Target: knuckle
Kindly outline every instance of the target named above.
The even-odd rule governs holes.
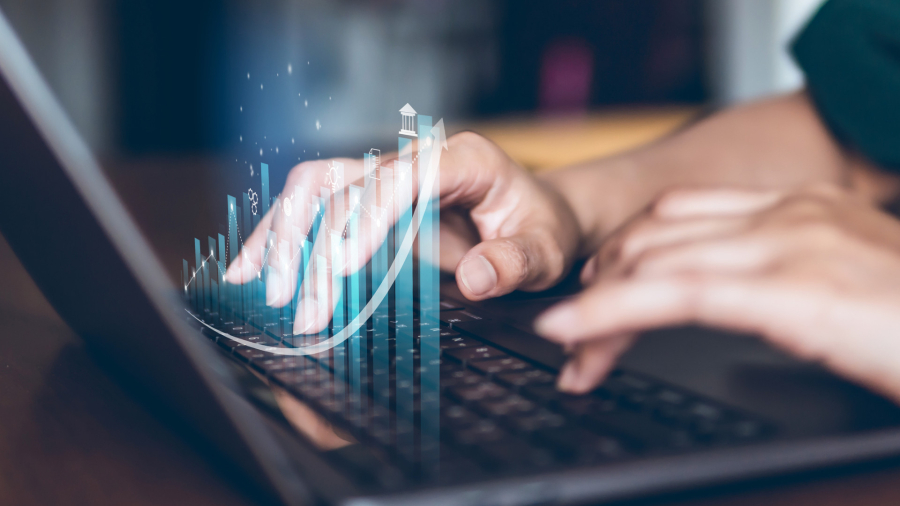
[[[843,230],[831,223],[823,220],[810,220],[804,227],[804,236],[815,245],[827,249],[842,243],[846,238]]]
[[[650,210],[652,216],[659,217],[665,215],[667,211],[679,205],[687,199],[690,199],[692,195],[695,195],[695,190],[682,187],[671,187],[665,189],[659,193],[657,197],[651,205]]]
[[[450,137],[447,141],[449,146],[477,147],[489,142],[486,138],[481,135],[471,131],[462,131]]]

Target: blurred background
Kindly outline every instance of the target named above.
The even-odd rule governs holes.
[[[802,77],[787,54],[788,42],[823,0],[4,0],[0,5],[82,135],[103,160],[105,169],[167,265],[179,267],[194,238],[214,234],[225,224],[224,197],[260,187],[259,163],[268,163],[272,188],[281,188],[290,168],[303,160],[336,156],[359,157],[373,147],[386,153],[396,149],[401,107],[409,102],[419,113],[445,119],[449,133],[468,128],[487,135],[528,168],[541,171],[645,144],[720,106],[802,87]]]
[[[241,142],[272,140],[283,150],[291,138],[308,151],[334,153],[390,139],[399,121],[397,110],[409,101],[416,109],[461,124],[506,117],[573,115],[638,106],[721,105],[798,87],[802,78],[785,52],[786,43],[822,0],[192,0],[0,0],[0,4],[87,141],[99,152],[122,156],[240,151]]]

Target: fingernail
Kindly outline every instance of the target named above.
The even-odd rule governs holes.
[[[577,318],[577,311],[573,303],[562,303],[548,310],[536,319],[534,325],[536,332],[543,336],[552,338],[561,336],[561,331],[572,327]]]
[[[497,274],[495,270],[488,260],[483,256],[478,256],[465,261],[460,267],[460,276],[463,283],[469,291],[476,295],[482,295],[493,289],[497,283]]]
[[[557,389],[561,391],[568,392],[574,391],[577,388],[579,372],[576,365],[572,361],[568,361],[564,366],[557,380]]]
[[[273,268],[268,269],[268,274],[266,278],[266,303],[269,307],[273,305],[280,299],[282,292],[282,282],[280,274]]]
[[[240,256],[233,260],[231,264],[227,269],[224,277],[227,282],[235,284],[240,283],[241,258]]]

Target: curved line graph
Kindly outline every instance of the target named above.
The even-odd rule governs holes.
[[[325,341],[296,348],[288,348],[262,345],[244,340],[214,328],[186,309],[189,315],[210,330],[222,336],[252,348],[278,355],[296,356],[317,354],[328,350],[344,342],[368,320],[387,295],[397,276],[398,272],[408,258],[412,248],[414,238],[418,233],[425,215],[421,210],[421,205],[430,201],[437,176],[442,150],[447,148],[443,122],[441,118],[430,132],[437,142],[432,151],[424,181],[421,185],[413,218],[404,236],[399,249],[384,279],[360,313],[339,332]]]

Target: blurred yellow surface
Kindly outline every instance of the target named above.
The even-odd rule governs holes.
[[[600,112],[572,117],[545,117],[511,118],[469,125],[467,128],[490,138],[522,165],[536,171],[544,171],[587,160],[608,156],[635,148],[653,141],[679,128],[698,116],[702,109],[698,107],[667,107],[661,108]]]

